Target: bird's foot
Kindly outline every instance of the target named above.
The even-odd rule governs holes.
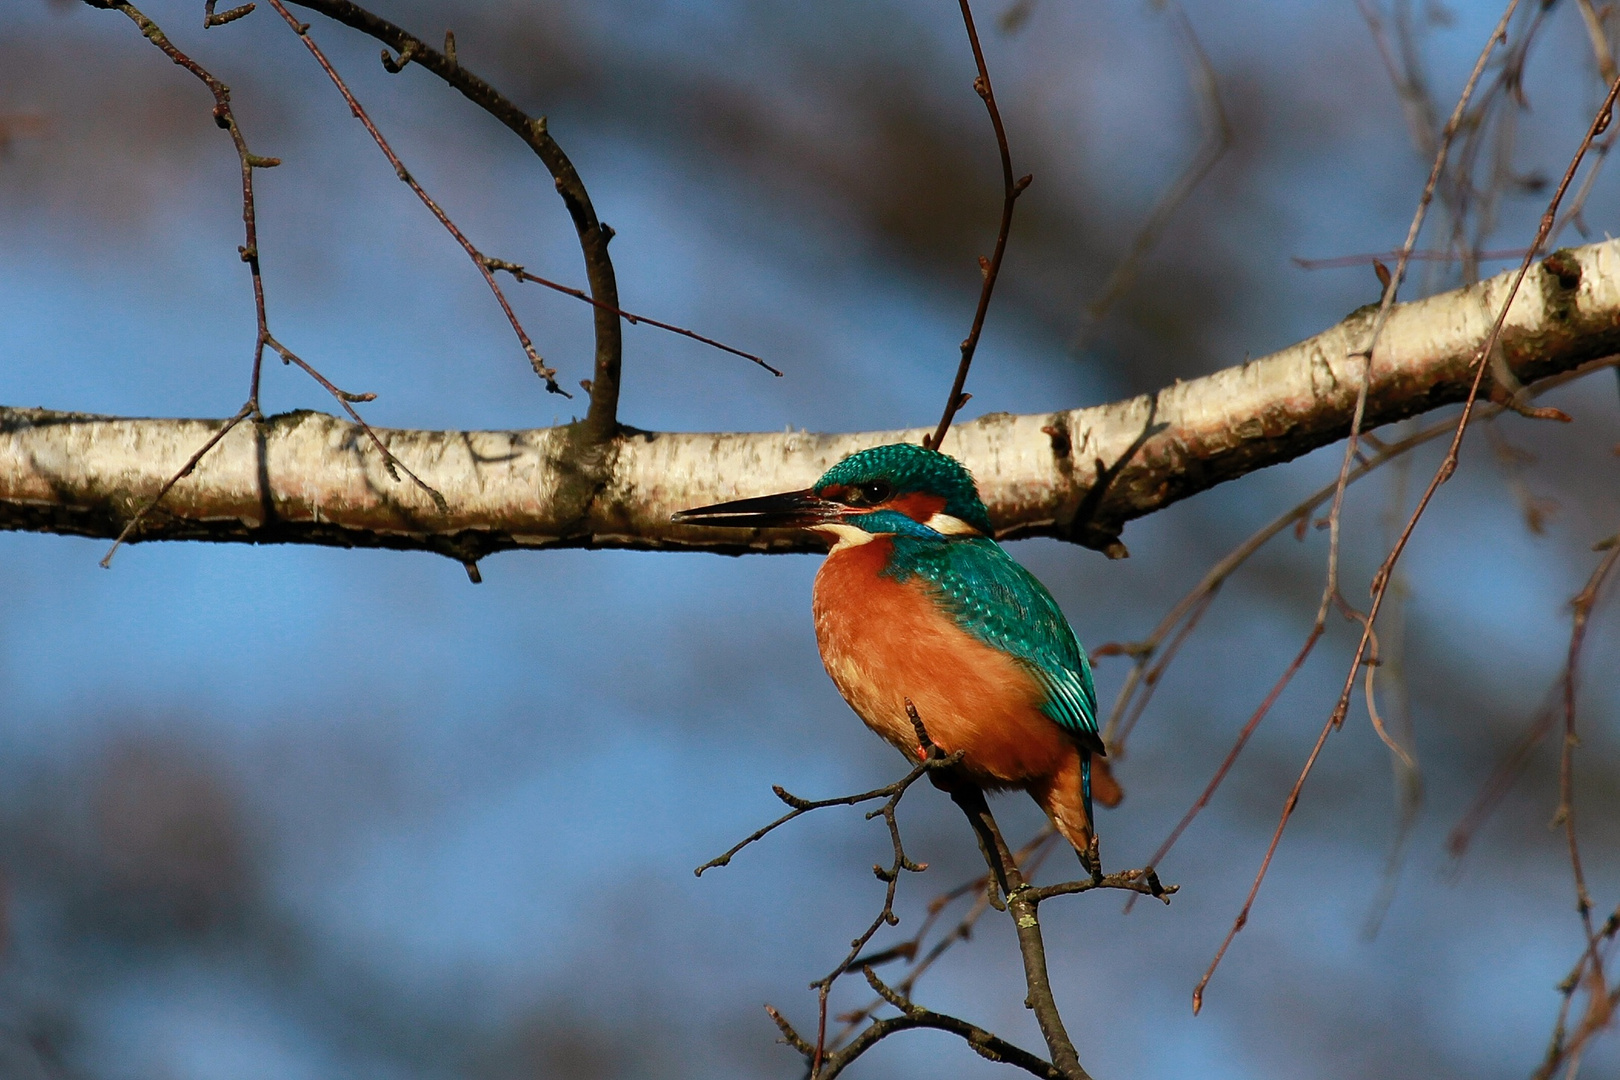
[[[1099,839],[1095,835],[1090,838],[1086,853],[1078,853],[1083,868],[1090,876],[1093,883],[1100,883],[1104,877],[1101,867]]]

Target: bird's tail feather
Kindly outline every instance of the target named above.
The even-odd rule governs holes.
[[[1082,793],[1083,807],[1088,828],[1095,832],[1095,819],[1093,811],[1092,788],[1092,753],[1082,750],[1081,755]]]

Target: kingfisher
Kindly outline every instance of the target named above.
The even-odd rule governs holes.
[[[911,759],[927,756],[906,706],[913,704],[931,741],[946,754],[961,752],[960,775],[988,790],[1024,789],[1094,873],[1092,758],[1105,756],[1090,663],[1051,592],[997,543],[986,508],[969,471],[950,455],[900,442],[857,452],[832,467],[807,489],[688,509],[672,516],[676,523],[729,528],[804,528],[825,535],[830,551],[815,577],[812,603],[816,636],[824,666],[843,697],[868,727]],[[1098,800],[1111,807],[1121,794],[1104,767],[1099,770]]]

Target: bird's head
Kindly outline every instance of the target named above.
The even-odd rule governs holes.
[[[683,511],[672,516],[675,523],[736,528],[807,528],[831,533],[847,541],[892,534],[932,537],[992,535],[990,519],[969,471],[952,457],[913,444],[901,443],[872,448],[855,454],[834,465],[809,489],[735,501]]]

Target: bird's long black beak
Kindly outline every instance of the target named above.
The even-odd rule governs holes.
[[[812,526],[834,520],[843,509],[839,504],[819,498],[811,489],[733,501],[673,513],[671,520],[677,524],[734,528],[787,528]]]

